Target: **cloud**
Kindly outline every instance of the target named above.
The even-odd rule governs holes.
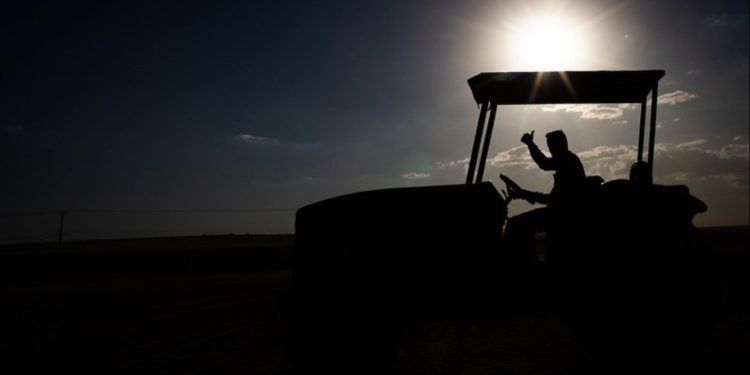
[[[720,179],[735,187],[748,186],[748,164],[750,146],[746,144],[727,144],[718,149],[707,147],[707,139],[697,139],[692,141],[677,144],[671,143],[660,143],[655,145],[655,177],[682,183],[699,180],[714,179]],[[607,180],[627,177],[630,165],[636,160],[637,150],[635,146],[626,145],[600,146],[578,153],[588,174],[600,175]]]
[[[739,141],[744,137],[740,136],[735,136],[734,138],[733,136],[733,141]]]
[[[400,176],[408,180],[416,180],[425,179],[430,177],[429,173],[412,172],[404,174]]]
[[[657,98],[657,103],[662,104],[674,105],[675,104],[691,101],[696,99],[700,96],[693,94],[689,93],[682,90],[678,90],[673,92],[661,95]]]
[[[625,145],[618,145],[616,146],[598,146],[592,149],[577,153],[584,166],[587,174],[592,175],[598,175],[608,180],[628,177],[629,167],[637,158],[637,150],[635,146]]]
[[[584,119],[607,120],[618,118],[623,115],[623,109],[629,107],[614,107],[595,104],[559,104],[555,105],[546,105],[538,107],[543,111],[548,112],[553,112],[562,111],[572,113],[580,113],[580,118]]]
[[[248,133],[244,134],[240,134],[235,136],[234,138],[241,141],[254,144],[273,144],[278,142],[276,139],[267,137],[258,136],[251,134]]]
[[[533,162],[526,146],[519,146],[498,153],[496,156],[488,160],[490,165],[498,167],[505,167],[521,165],[526,166]]]
[[[444,162],[439,161],[435,163],[437,167],[442,169],[448,167],[452,167],[462,165],[468,167],[469,159],[470,158],[467,158],[463,159],[454,161]]]
[[[594,108],[586,109],[581,112],[581,118],[586,119],[593,119],[604,120],[618,118],[622,116],[623,112],[622,108],[602,107],[596,107]]]
[[[729,144],[722,146],[722,148],[718,150],[702,148],[708,142],[704,139],[698,139],[693,141],[684,143],[677,144],[675,147],[676,150],[685,151],[692,151],[710,155],[722,159],[730,159],[737,158],[747,160],[749,157],[748,152],[750,149],[747,144]]]
[[[702,149],[697,146],[701,146],[707,143],[708,142],[704,139],[697,139],[695,140],[678,144],[675,147],[676,149],[681,150],[700,150]],[[666,144],[662,144],[660,145],[664,145]]]
[[[493,157],[488,157],[486,165],[488,167],[495,167],[505,169],[512,167],[521,167],[526,169],[530,169],[535,165],[528,151],[526,146],[519,146],[498,153]],[[446,162],[437,162],[435,163],[439,170],[444,170],[461,166],[464,171],[468,171],[468,166],[469,158],[459,160]],[[401,177],[407,178],[405,174]]]
[[[727,159],[738,158],[748,161],[749,159],[750,146],[747,144],[729,144],[724,146],[723,146],[719,153],[719,157],[723,159]]]
[[[655,148],[655,177],[658,183],[677,183],[682,184],[699,181],[717,181],[728,184],[732,188],[747,187],[749,176],[750,145],[733,143],[724,145],[718,148],[709,146],[709,142],[703,138],[681,143],[656,143]],[[615,145],[611,146],[599,146],[577,153],[583,164],[587,175],[598,175],[607,180],[628,178],[630,166],[637,160],[637,147],[633,145]],[[535,165],[525,146],[519,146],[501,152],[487,161],[490,166],[502,169],[512,168],[535,169]],[[466,159],[458,162],[438,163],[441,168],[463,165],[465,170]],[[644,159],[648,152],[644,150]]]
[[[577,154],[582,161],[591,160],[607,160],[617,158],[628,158],[636,156],[636,150],[635,146],[617,145],[619,146],[598,146],[590,150],[583,151]]]

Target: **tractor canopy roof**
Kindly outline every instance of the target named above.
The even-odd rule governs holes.
[[[521,104],[613,103],[642,103],[656,84],[665,74],[665,70],[644,70],[640,71],[570,71],[481,73],[467,80],[477,105],[488,102],[498,105]]]

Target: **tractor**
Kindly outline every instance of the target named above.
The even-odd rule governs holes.
[[[475,321],[501,317],[508,319],[530,313],[559,315],[588,353],[605,361],[664,358],[683,355],[702,333],[711,318],[715,283],[710,251],[692,223],[693,216],[707,209],[685,186],[665,186],[652,183],[656,123],[658,82],[666,73],[661,70],[639,71],[593,71],[481,73],[467,80],[480,112],[464,184],[372,190],[335,197],[302,207],[296,212],[294,269],[284,311],[289,351],[296,369],[303,373],[333,372],[360,373],[379,368],[393,357],[416,322],[434,319],[464,319]],[[593,177],[583,200],[558,211],[546,235],[546,259],[523,265],[503,248],[503,228],[507,219],[507,201],[483,175],[498,105],[575,104],[584,103],[640,103],[636,178],[603,182]],[[647,160],[643,160],[646,114],[650,110]]]

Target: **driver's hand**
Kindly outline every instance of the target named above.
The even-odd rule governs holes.
[[[530,133],[526,133],[522,136],[521,141],[523,143],[528,145],[532,143],[533,143],[533,136],[535,131],[533,129]]]
[[[519,199],[525,199],[525,195],[526,195],[524,190],[515,189],[509,187],[506,194],[506,198],[510,200]]]

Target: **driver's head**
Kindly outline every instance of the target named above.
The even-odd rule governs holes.
[[[568,144],[567,139],[564,133],[560,130],[556,130],[548,133],[546,135],[548,149],[553,156],[562,154],[568,150]]]

